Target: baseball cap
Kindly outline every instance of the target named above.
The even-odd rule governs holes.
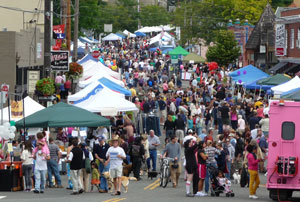
[[[105,140],[105,137],[103,136],[101,136],[97,139],[100,141]]]
[[[193,133],[193,131],[194,130],[190,129],[188,130],[188,134]]]

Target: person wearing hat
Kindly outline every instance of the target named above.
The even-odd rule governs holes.
[[[106,154],[109,148],[109,145],[105,142],[105,138],[102,136],[101,136],[98,138],[99,144],[95,145],[93,152],[94,155],[96,160],[99,161],[99,172],[101,173],[108,172],[109,170],[110,164],[105,162],[107,159]],[[107,193],[108,189],[107,179],[102,175],[100,177],[100,187],[99,192],[102,193]]]
[[[122,164],[124,159],[126,159],[126,155],[123,149],[124,148],[119,147],[119,138],[120,137],[116,136],[110,141],[112,141],[112,145],[108,150],[106,154],[107,160],[105,163],[106,164],[110,163],[110,168],[109,170],[111,178],[113,178],[113,181],[115,193],[112,195],[121,195],[121,180],[123,168]]]

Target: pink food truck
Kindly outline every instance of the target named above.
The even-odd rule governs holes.
[[[267,169],[268,174],[267,177],[267,186],[270,198],[274,200],[286,200],[291,197],[292,197],[293,191],[300,191],[300,174],[298,171],[299,164],[298,159],[300,155],[300,102],[285,101],[281,100],[282,101],[272,101],[270,105],[269,115],[270,119],[269,140],[268,162]]]

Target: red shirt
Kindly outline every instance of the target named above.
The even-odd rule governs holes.
[[[66,89],[70,89],[71,87],[71,82],[72,81],[68,80],[64,83],[64,88]]]

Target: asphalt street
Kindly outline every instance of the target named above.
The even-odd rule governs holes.
[[[61,189],[46,189],[44,194],[38,194],[23,192],[0,192],[0,201],[16,202],[14,201],[23,202],[28,202],[32,201],[37,202],[59,202],[65,201],[80,202],[84,201],[95,202],[138,202],[143,201],[147,202],[158,201],[171,202],[194,201],[200,201],[198,200],[209,202],[232,201],[241,201],[245,202],[254,200],[248,198],[248,188],[240,188],[239,185],[233,184],[232,187],[236,197],[231,198],[227,198],[224,194],[219,197],[201,197],[187,198],[185,195],[185,185],[182,175],[179,184],[177,188],[173,188],[170,182],[166,188],[159,187],[159,180],[157,179],[150,180],[144,175],[142,180],[138,182],[132,180],[129,185],[129,189],[128,193],[123,193],[118,197],[111,196],[109,193],[101,194],[97,192],[89,193],[84,193],[80,195],[70,196],[71,190]],[[264,185],[266,181],[266,177],[261,174],[261,185],[257,192],[259,199],[255,201],[271,201],[268,197],[268,192]],[[294,198],[292,202],[300,201],[299,194],[297,194],[298,198]],[[66,185],[66,176],[62,176],[65,187]]]

